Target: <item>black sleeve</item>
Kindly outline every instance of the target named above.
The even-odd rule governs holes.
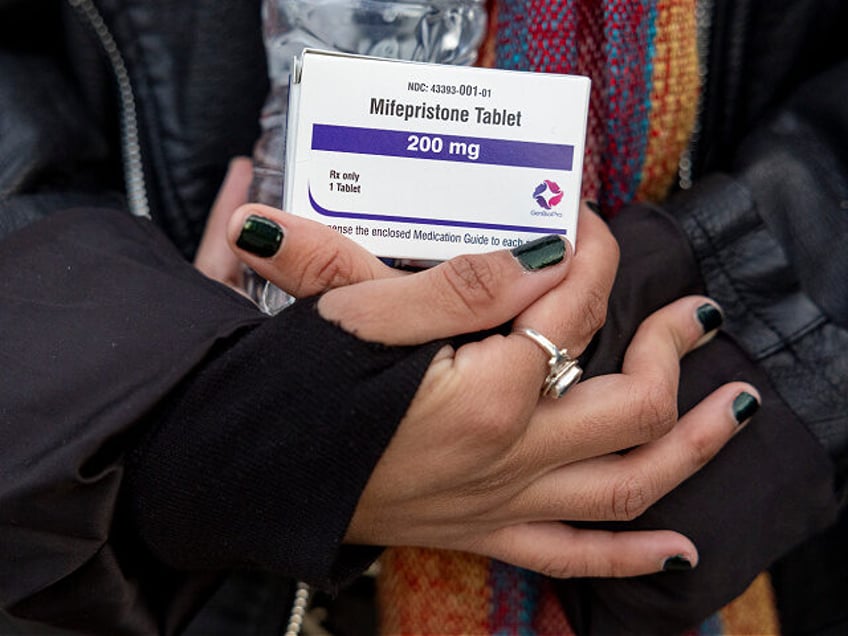
[[[137,544],[113,529],[115,507],[124,472],[123,456],[162,398],[205,357],[215,342],[260,322],[261,318],[246,300],[200,275],[175,252],[171,244],[148,222],[130,218],[126,213],[105,208],[51,213],[48,218],[10,234],[0,244],[0,356],[5,374],[0,386],[0,586],[0,606],[18,616],[54,622],[82,623],[91,634],[100,620],[130,633],[155,633],[153,601],[141,590],[148,585],[125,565],[124,555],[134,555]],[[178,576],[161,585],[176,598],[182,583]]]
[[[0,240],[0,359],[5,370],[0,395],[0,607],[18,617],[60,625],[86,633],[174,633],[190,614],[223,568],[237,563],[272,568],[330,585],[374,555],[342,554],[339,544],[352,509],[372,467],[405,408],[436,346],[391,350],[357,341],[323,322],[306,302],[290,314],[269,320],[242,296],[196,272],[152,224],[113,210],[89,209],[55,213]],[[133,454],[130,485],[127,481],[126,455]]]
[[[315,298],[302,300],[241,338],[220,343],[214,356],[188,378],[168,401],[167,412],[132,454],[128,467],[126,498],[133,505],[131,521],[153,553],[164,562],[181,569],[205,569],[209,567],[259,567],[281,572],[324,588],[333,588],[362,571],[379,553],[373,549],[342,546],[342,540],[359,497],[375,465],[404,414],[433,356],[441,346],[438,342],[419,347],[389,347],[360,340],[318,316]]]

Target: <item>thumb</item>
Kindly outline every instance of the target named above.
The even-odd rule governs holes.
[[[366,250],[330,227],[265,205],[251,204],[240,207],[231,217],[227,232],[229,245],[238,258],[276,286],[295,297],[309,296],[334,288],[374,279],[400,276],[402,273],[387,266]]]
[[[249,158],[240,157],[232,160],[212,208],[194,262],[197,268],[209,277],[233,286],[238,286],[240,275],[240,266],[237,258],[228,247],[226,237],[227,224],[234,210],[247,201],[248,190],[252,175],[252,162]]]

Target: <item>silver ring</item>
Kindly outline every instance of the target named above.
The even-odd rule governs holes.
[[[513,333],[525,336],[530,339],[545,351],[550,357],[548,364],[550,369],[541,389],[541,395],[557,399],[563,396],[569,388],[579,381],[583,372],[577,361],[568,355],[567,348],[560,349],[547,338],[537,331],[531,328],[518,328]]]

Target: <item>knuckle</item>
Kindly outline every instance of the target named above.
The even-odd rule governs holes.
[[[626,562],[618,559],[614,559],[607,563],[606,564],[606,571],[602,576],[613,578],[622,578],[634,575],[633,574]]]
[[[448,302],[459,300],[462,307],[475,317],[481,309],[491,304],[496,299],[496,285],[498,277],[495,267],[490,259],[482,258],[476,256],[464,255],[447,261],[442,271],[449,297]]]
[[[347,253],[337,248],[329,250],[317,251],[312,252],[302,265],[301,274],[297,283],[298,290],[312,292],[316,290],[321,291],[348,285],[352,282],[351,275],[354,264]]]
[[[489,443],[502,448],[513,447],[523,428],[520,424],[520,418],[509,409],[499,409],[490,407],[483,409],[479,416],[478,425],[480,434],[478,439],[485,440]]]
[[[562,555],[543,560],[539,564],[538,569],[541,574],[553,578],[564,579],[589,576],[589,569],[586,562],[568,555]]]
[[[561,579],[595,577],[599,576],[616,578],[626,576],[631,574],[624,561],[613,559],[608,561],[604,559],[591,559],[585,554],[574,557],[570,556],[564,556],[548,559],[540,564],[539,571],[548,577]]]
[[[648,387],[640,397],[640,401],[638,409],[638,419],[640,431],[643,439],[647,441],[661,437],[670,431],[677,421],[678,416],[676,392],[665,382],[651,382]]]
[[[620,256],[621,252],[619,244],[617,240],[613,234],[609,233],[606,238],[608,243],[606,247],[610,254],[610,258],[614,260],[617,265],[620,261]]]
[[[475,446],[479,449],[492,451],[501,456],[514,446],[524,430],[524,420],[515,409],[503,404],[497,407],[497,400],[489,399],[469,399],[466,385],[453,401],[456,406],[456,419],[464,424],[455,433],[457,440],[463,440],[471,446]]]
[[[614,482],[611,492],[611,507],[612,521],[631,521],[641,515],[647,508],[650,502],[649,492],[644,478],[637,474],[630,474]]]
[[[617,267],[620,261],[621,250],[618,241],[608,226],[604,225],[603,229],[595,235],[598,251],[609,265]]]
[[[607,313],[607,296],[595,287],[586,292],[586,296],[585,301],[582,305],[583,309],[583,337],[587,340],[591,339],[594,334],[602,328],[606,321]]]
[[[693,469],[700,468],[710,461],[717,451],[719,446],[716,442],[714,435],[709,431],[702,429],[695,428],[688,433],[686,441],[687,449]]]

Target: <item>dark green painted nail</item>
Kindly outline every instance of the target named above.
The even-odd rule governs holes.
[[[526,270],[533,271],[541,269],[557,264],[563,260],[566,248],[565,241],[558,235],[548,235],[541,238],[531,241],[513,249],[511,252]]]
[[[685,571],[693,569],[690,561],[681,555],[676,555],[666,559],[663,564],[663,571]]]
[[[590,200],[586,200],[585,205],[592,211],[596,214],[602,215],[601,207],[596,201]]]
[[[735,420],[739,424],[751,418],[760,407],[759,401],[752,395],[746,392],[742,392],[734,399],[732,408]]]
[[[720,327],[723,322],[723,316],[720,310],[710,303],[705,303],[697,308],[696,313],[696,317],[701,324],[705,333],[708,333]]]
[[[261,216],[251,215],[245,221],[236,243],[238,247],[258,256],[265,258],[272,256],[279,250],[284,234],[282,228],[274,222]]]

